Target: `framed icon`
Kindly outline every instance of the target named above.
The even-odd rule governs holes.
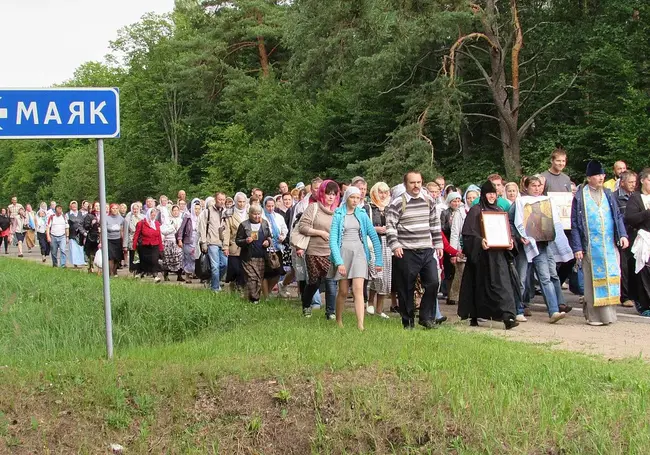
[[[505,212],[491,212],[487,211],[481,213],[481,221],[483,236],[486,240],[488,247],[493,248],[509,248],[511,240],[511,232],[508,214]]]
[[[571,192],[549,192],[548,195],[556,209],[564,230],[571,230],[571,213],[572,203],[574,196]]]
[[[525,204],[523,210],[523,223],[527,238],[533,239],[538,242],[547,242],[555,240],[555,229],[553,221],[553,215],[551,201],[549,198],[541,201]]]

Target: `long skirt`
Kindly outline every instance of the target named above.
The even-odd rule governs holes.
[[[84,250],[83,246],[78,243],[76,239],[71,238],[69,243],[71,263],[75,266],[82,266],[86,265],[84,254]]]
[[[160,251],[157,245],[153,246],[147,245],[140,245],[138,248],[138,253],[140,260],[140,273],[145,274],[157,274],[160,270],[159,263]]]
[[[194,243],[190,244],[183,244],[183,269],[185,273],[189,274],[193,274],[195,271],[195,248]]]
[[[242,262],[238,256],[229,255],[228,259],[227,268],[226,282],[229,283],[234,282],[236,286],[240,287],[244,287],[246,281],[246,277],[243,268]]]
[[[140,271],[140,259],[138,254],[136,250],[129,250],[129,272],[135,273],[139,273]]]
[[[181,248],[177,244],[175,240],[164,240],[163,266],[163,270],[167,272],[176,272],[182,270],[183,264],[183,252]]]
[[[456,262],[455,267],[455,271],[451,287],[450,291],[449,289],[448,300],[451,301],[458,302],[460,293],[460,288],[465,267],[465,262]]]
[[[120,261],[123,259],[122,240],[120,239],[108,239],[108,257],[110,261]]]
[[[98,249],[98,241],[94,241],[87,238],[84,244],[84,251],[86,255],[92,263],[92,261]]]
[[[585,319],[589,322],[601,322],[604,324],[610,324],[617,321],[616,305],[611,305],[595,307],[594,304],[594,293],[592,273],[592,264],[590,255],[587,252],[582,260],[584,276],[584,297],[583,312]],[[616,253],[618,257],[618,249]]]
[[[371,279],[370,284],[370,289],[381,295],[387,295],[391,294],[392,282],[392,253],[390,249],[387,245],[385,236],[380,236],[382,248],[383,268],[381,272],[377,273],[375,269],[374,251],[371,255],[370,270]]]
[[[248,299],[253,302],[259,301],[263,279],[264,279],[265,259],[263,258],[250,258],[249,260],[241,262],[246,281],[246,288]]]
[[[27,248],[31,250],[35,245],[35,231],[30,229],[25,232],[25,243],[27,247]]]

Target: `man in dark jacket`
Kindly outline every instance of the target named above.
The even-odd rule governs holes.
[[[627,307],[634,307],[634,302],[631,296],[630,279],[629,270],[634,268],[634,258],[631,252],[631,248],[621,249],[619,246],[621,274],[621,294],[620,301],[622,306]],[[613,193],[616,195],[620,213],[623,217],[625,215],[626,207],[630,197],[636,188],[637,182],[637,174],[632,171],[626,171],[619,175],[619,188]],[[629,226],[625,225],[626,231],[630,231]]]

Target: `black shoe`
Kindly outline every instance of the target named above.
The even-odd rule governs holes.
[[[408,330],[412,330],[415,328],[414,325],[414,320],[412,319],[402,319],[403,328]]]
[[[439,325],[445,322],[448,318],[445,316],[440,317],[442,318],[437,318],[434,323]]]
[[[479,326],[477,318],[471,318],[470,323],[470,327],[477,327]]]
[[[391,306],[390,308],[390,312],[393,313],[398,313],[400,312],[399,307],[400,306]]]
[[[458,303],[454,300],[447,300],[446,303],[448,305],[455,305]]]
[[[559,305],[559,312],[569,313],[573,308],[570,305],[562,304],[563,305]]]
[[[434,321],[430,320],[421,320],[417,323],[420,325],[426,330],[434,329],[437,328],[436,324]]]
[[[518,326],[520,324],[514,319],[503,320],[505,327],[506,328],[504,329],[509,330]]]

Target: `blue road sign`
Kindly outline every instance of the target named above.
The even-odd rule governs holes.
[[[54,88],[52,89],[0,89],[0,139],[15,139],[116,138],[120,135],[119,114],[119,93],[117,88]]]

